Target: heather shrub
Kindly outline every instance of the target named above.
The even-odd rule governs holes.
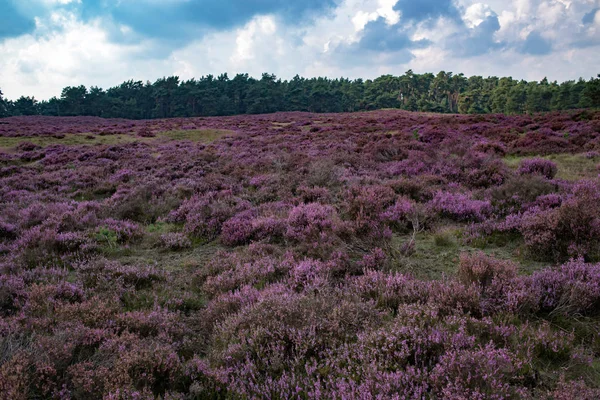
[[[141,264],[125,265],[117,262],[105,260],[98,261],[77,266],[77,271],[82,275],[84,284],[89,287],[94,287],[121,284],[133,287],[137,290],[151,287],[156,282],[164,281],[168,274],[163,270],[151,265],[139,265]]]
[[[298,187],[296,191],[304,203],[319,203],[326,204],[331,201],[332,197],[330,190],[326,187],[314,186],[311,187],[304,185]]]
[[[585,181],[576,185],[573,190],[572,196],[561,202],[560,207],[544,210],[538,207],[534,207],[524,213],[521,222],[520,230],[530,251],[535,254],[560,260],[564,260],[570,257],[581,256],[591,259],[596,259],[600,253],[600,191],[596,182],[590,181]]]
[[[433,198],[428,204],[431,209],[445,217],[460,221],[480,221],[486,218],[491,213],[491,205],[489,201],[479,200],[474,200],[466,194],[438,191]]]
[[[498,186],[505,182],[510,175],[510,171],[506,165],[502,160],[495,158],[483,157],[481,158],[476,158],[472,164],[466,166],[465,176],[464,181],[468,186],[476,188],[484,188],[492,186]]]
[[[466,285],[454,280],[442,280],[432,282],[429,288],[429,292],[428,303],[437,310],[442,315],[454,314],[481,315],[482,311],[481,292],[475,285]]]
[[[439,398],[449,398],[516,399],[528,397],[528,391],[525,387],[530,377],[527,371],[527,364],[505,349],[496,349],[492,344],[478,349],[456,350],[450,351],[442,356],[439,363],[433,370],[431,376],[433,390]]]
[[[170,340],[176,341],[181,340],[185,333],[186,329],[181,319],[180,315],[159,307],[149,311],[131,311],[119,314],[116,319],[116,325],[121,329],[135,334],[143,338],[157,336],[170,338]]]
[[[590,388],[583,380],[571,381],[565,381],[563,377],[554,391],[548,393],[547,398],[555,400],[568,400],[572,399],[589,400],[594,400],[600,397],[600,388]]]
[[[171,232],[160,235],[159,242],[160,247],[170,250],[176,251],[186,249],[191,247],[192,243],[190,239],[184,233],[178,232]]]
[[[40,146],[28,141],[23,141],[25,142],[20,142],[16,147],[15,149],[20,152],[28,152],[36,150],[41,149],[41,146]]]
[[[74,389],[84,394],[87,388],[92,388],[94,393],[107,395],[112,392],[112,398],[124,398],[120,396],[114,397],[116,393],[123,392],[126,388],[135,387],[138,393],[145,393],[145,398],[153,398],[164,395],[168,388],[176,389],[183,387],[185,379],[183,362],[172,345],[164,344],[151,339],[140,340],[137,336],[130,334],[124,334],[119,337],[105,341],[98,350],[95,357],[89,362],[79,363],[70,368],[69,372],[75,385]],[[135,398],[134,394],[131,398]]]
[[[419,179],[409,178],[401,178],[390,181],[389,186],[397,193],[407,197],[415,201],[424,202],[432,199],[435,192],[432,188],[440,183],[440,178],[432,175],[419,175]]]
[[[399,197],[394,204],[390,206],[380,214],[379,218],[391,225],[396,230],[402,231],[406,229],[410,222],[412,216],[417,211],[416,206],[413,202],[405,198]]]
[[[329,271],[328,265],[320,261],[307,259],[292,264],[289,273],[289,286],[293,289],[300,291],[316,290],[325,288],[328,284],[331,277],[331,271]]]
[[[278,215],[270,215],[267,213],[252,209],[240,213],[225,222],[222,227],[221,240],[226,245],[232,246],[248,244],[253,241],[262,240],[276,241],[284,236],[286,229],[286,223],[282,216]]]
[[[406,221],[405,214],[410,211],[410,204],[407,200],[401,199],[396,203],[397,197],[392,188],[386,186],[374,185],[372,186],[352,186],[346,193],[344,202],[342,204],[342,215],[346,224],[351,227],[353,235],[359,238],[369,241],[378,241],[382,238],[388,239],[391,233],[389,227],[386,222],[395,224],[401,226]]]
[[[357,361],[363,364],[372,364],[382,371],[394,371],[403,370],[408,367],[412,367],[428,369],[435,365],[440,357],[449,349],[457,345],[461,347],[471,345],[471,339],[463,336],[462,332],[455,333],[436,318],[435,312],[424,307],[404,306],[399,310],[399,314],[391,321],[377,328],[360,334],[355,348]],[[455,336],[461,335],[460,339]]]
[[[544,270],[534,273],[531,278],[532,284],[541,293],[540,304],[540,311],[563,314],[567,315],[571,314],[598,315],[600,311],[600,264],[587,264],[581,258],[569,262],[557,268]]]
[[[494,154],[501,157],[505,155],[507,151],[506,147],[503,143],[484,140],[483,140],[476,143],[472,148],[473,151],[483,153],[490,154]]]
[[[385,268],[384,267],[388,258],[385,252],[380,248],[373,248],[371,251],[363,256],[361,261],[358,262],[358,266],[359,266],[365,270],[375,269],[374,270]]]
[[[14,242],[14,246],[16,259],[24,265],[31,268],[39,265],[48,264],[62,264],[69,259],[83,258],[96,250],[96,247],[84,233],[80,232],[70,232],[60,233],[54,228],[43,228],[39,225],[26,231]]]
[[[213,258],[205,264],[202,268],[195,270],[194,275],[194,284],[198,285],[202,285],[208,277],[213,277],[233,269],[240,265],[263,259],[270,260],[274,263],[287,256],[287,254],[282,253],[280,249],[274,245],[259,243],[253,243],[246,247],[242,247],[233,251],[218,251]]]
[[[266,292],[258,302],[241,310],[219,324],[213,335],[214,344],[210,356],[211,362],[229,384],[229,389],[241,395],[250,396],[260,396],[278,390],[269,384],[279,378],[284,370],[299,377],[306,372],[306,365],[319,362],[332,348],[354,339],[361,330],[380,319],[379,314],[366,303],[356,302],[332,293],[310,294],[283,293],[275,292],[276,296]],[[259,376],[255,371],[264,371]]]
[[[355,278],[351,283],[350,290],[360,296],[362,299],[375,301],[378,308],[396,310],[401,304],[422,303],[426,302],[429,294],[427,284],[423,282],[406,275],[400,274],[391,274],[380,271],[370,270],[365,271],[364,275]]]
[[[142,236],[142,232],[138,224],[128,221],[123,221],[111,219],[110,218],[103,221],[102,225],[96,228],[95,239],[99,242],[109,246],[114,246],[118,244],[123,244],[129,242]]]
[[[122,220],[130,220],[136,222],[145,223],[154,222],[158,217],[163,216],[178,204],[164,204],[154,191],[152,187],[144,186],[139,186],[132,189],[126,188],[120,188],[111,196],[110,201],[111,206],[109,216]]]
[[[19,277],[4,274],[0,276],[0,315],[4,317],[13,314],[21,308],[25,301],[27,294],[25,288],[25,283],[23,279]]]
[[[249,203],[235,196],[229,191],[221,191],[219,192],[209,192],[203,195],[194,196],[186,201],[175,211],[170,214],[168,220],[171,222],[183,222],[187,233],[200,238],[211,239],[215,238],[220,234],[223,223],[236,214],[249,208]]]
[[[216,324],[227,317],[236,313],[242,308],[255,303],[260,297],[260,290],[250,285],[244,285],[239,289],[221,294],[210,300],[206,306],[198,315],[198,324],[203,334],[208,335],[212,332]],[[282,284],[275,284],[270,287],[271,291],[274,287],[278,287],[283,291],[287,290]],[[203,340],[208,340],[208,337],[204,337]]]
[[[518,267],[516,264],[510,261],[500,260],[488,256],[481,252],[470,255],[466,253],[461,253],[457,276],[465,285],[475,284],[480,288],[482,293],[485,293],[487,287],[491,285],[493,281],[506,281],[515,277],[517,273]]]
[[[208,294],[211,298],[221,294],[236,290],[246,285],[258,285],[263,286],[268,283],[275,282],[283,277],[289,268],[286,262],[281,262],[271,256],[261,257],[248,262],[238,259],[230,259],[229,262],[234,262],[225,269],[221,268],[221,272],[215,275],[207,277],[202,287],[204,292]]]
[[[526,159],[522,161],[517,173],[521,175],[538,175],[548,179],[553,179],[557,172],[557,165],[553,162],[549,160],[541,158],[534,158],[532,159]]]
[[[303,113],[141,121],[80,118],[14,117],[0,121],[0,137],[40,137],[43,149],[27,145],[0,154],[0,399],[378,399],[597,398],[597,368],[600,349],[599,322],[600,198],[597,180],[575,180],[580,176],[595,176],[600,113],[588,113],[586,121],[562,114],[453,116],[388,110],[348,115]],[[545,159],[524,160],[517,171],[508,168],[514,156],[538,157],[555,152],[578,155],[559,157],[569,179],[556,179],[556,165]],[[517,264],[472,251],[477,246],[519,262],[530,275],[517,275]],[[530,258],[545,258],[565,264],[544,269]],[[48,144],[60,133],[67,135],[59,144]],[[221,129],[237,132],[221,138]]]
[[[327,206],[316,203],[310,203],[308,204],[302,204],[293,208],[290,212],[287,221],[287,229],[285,234],[287,238],[299,241],[305,241],[318,240],[320,236],[324,233],[332,230],[334,225],[335,211],[332,206]]]
[[[372,140],[363,148],[363,152],[370,157],[379,162],[400,161],[408,157],[408,153],[402,143],[394,138],[387,138],[383,136],[372,136]]]
[[[3,221],[0,220],[0,240],[11,240],[16,238],[18,234],[18,232],[17,227],[13,224]]]
[[[323,159],[319,159],[310,163],[308,169],[306,177],[306,182],[308,186],[334,187],[338,184],[340,172],[338,168],[332,160]]]

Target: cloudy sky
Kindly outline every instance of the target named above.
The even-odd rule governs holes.
[[[184,79],[210,74],[247,72],[256,77],[267,71],[287,80],[295,75],[364,78],[372,78],[388,73],[399,75],[409,69],[419,73],[445,71],[462,72],[467,75],[502,76],[539,80],[546,76],[551,80],[587,79],[600,73],[600,0],[413,0],[0,0],[0,88],[7,98],[14,99],[23,94],[43,99],[59,94],[63,87],[71,85],[110,87],[129,79],[153,81],[162,76],[177,75]]]

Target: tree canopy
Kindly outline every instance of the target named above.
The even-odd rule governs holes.
[[[410,70],[400,76],[384,75],[372,80],[354,79],[304,78],[297,75],[290,80],[281,80],[273,74],[265,73],[258,80],[246,74],[238,74],[231,80],[226,73],[218,76],[209,75],[185,81],[176,76],[160,78],[153,83],[130,80],[107,90],[93,86],[88,89],[84,86],[65,87],[58,98],[54,97],[49,100],[39,101],[32,97],[22,96],[15,101],[4,100],[0,91],[0,117],[22,115],[92,116],[119,118],[140,119],[270,113],[280,111],[347,112],[388,108],[397,108],[413,111],[444,113],[495,113],[518,114],[595,107],[600,107],[600,76],[586,80],[550,82],[545,78],[539,82],[494,77],[466,76],[443,71],[435,75],[431,73],[417,74]]]

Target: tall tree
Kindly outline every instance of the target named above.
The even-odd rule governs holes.
[[[598,74],[597,78],[593,78],[587,83],[585,88],[582,93],[582,96],[585,100],[587,106],[591,107],[600,108],[600,74]]]
[[[599,107],[600,76],[589,80],[568,81],[561,84],[543,79],[539,82],[516,81],[510,78],[471,76],[442,71],[435,75],[431,73],[418,74],[410,70],[400,76],[384,75],[372,80],[315,77],[308,80],[297,75],[288,81],[283,81],[272,74],[264,73],[259,80],[245,74],[238,74],[231,80],[227,74],[205,76],[181,82],[178,76],[164,77],[152,83],[130,80],[105,91],[99,87],[71,86],[64,88],[60,97],[40,102],[24,97],[16,102],[5,101],[0,95],[0,115],[35,113],[46,115],[87,115],[135,119],[268,113],[280,111],[348,112],[386,108],[445,113],[529,113],[590,107]]]
[[[85,101],[87,93],[87,90],[85,86],[81,85],[81,86],[74,87],[68,86],[63,89],[61,95],[61,99],[63,103],[63,109],[62,111],[63,115],[75,116],[80,115],[87,115],[88,111],[85,106]]]
[[[9,115],[8,112],[8,106],[7,101],[4,99],[3,94],[3,93],[0,88],[0,118],[6,117]]]
[[[38,114],[38,104],[37,100],[33,97],[28,97],[22,96],[12,104],[12,115],[23,116],[29,116]]]

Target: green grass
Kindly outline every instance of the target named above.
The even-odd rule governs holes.
[[[514,169],[518,168],[522,160],[532,158],[542,158],[550,160],[557,164],[558,170],[556,178],[571,181],[589,178],[596,178],[600,172],[597,168],[597,166],[600,162],[598,159],[588,159],[582,154],[572,154],[564,153],[562,154],[554,154],[540,157],[508,156],[504,158],[504,162],[510,167]]]
[[[150,233],[161,234],[180,231],[181,230],[181,226],[180,225],[163,222],[155,222],[157,223],[147,225],[146,227],[146,231]]]
[[[522,240],[513,238],[504,238],[504,240],[492,240],[472,245],[464,245],[460,239],[460,230],[448,228],[436,233],[424,232],[417,235],[414,254],[407,256],[399,256],[395,264],[398,271],[404,273],[409,273],[420,279],[440,279],[443,275],[450,276],[455,275],[461,253],[465,252],[470,253],[481,251],[496,258],[511,260],[519,264],[521,273],[528,274],[549,264],[537,262],[526,256],[523,247]],[[410,235],[394,236],[392,240],[392,248],[399,248],[410,239]]]
[[[21,137],[0,137],[0,149],[6,150],[10,150],[23,142],[29,142],[42,147],[46,147],[52,145],[60,144],[68,146],[85,145],[108,145],[123,144],[138,141],[148,141],[148,138],[141,138],[131,135],[121,134],[100,136],[102,135],[80,133],[82,134],[67,134],[62,138],[58,138],[51,136]]]
[[[5,151],[11,151],[22,142],[30,142],[36,145],[43,147],[59,144],[67,146],[90,145],[88,146],[103,145],[117,145],[135,142],[150,142],[163,139],[174,140],[187,140],[195,142],[209,143],[219,139],[224,136],[234,134],[234,132],[229,130],[209,129],[198,129],[196,130],[175,130],[158,132],[156,137],[139,137],[133,134],[102,135],[86,133],[67,134],[62,138],[50,136],[20,137],[0,137],[0,150]]]
[[[187,140],[195,142],[210,143],[219,139],[227,135],[232,135],[236,132],[230,130],[212,129],[197,129],[195,130],[174,130],[161,132],[157,133],[157,137],[161,138],[165,138],[173,140]]]

